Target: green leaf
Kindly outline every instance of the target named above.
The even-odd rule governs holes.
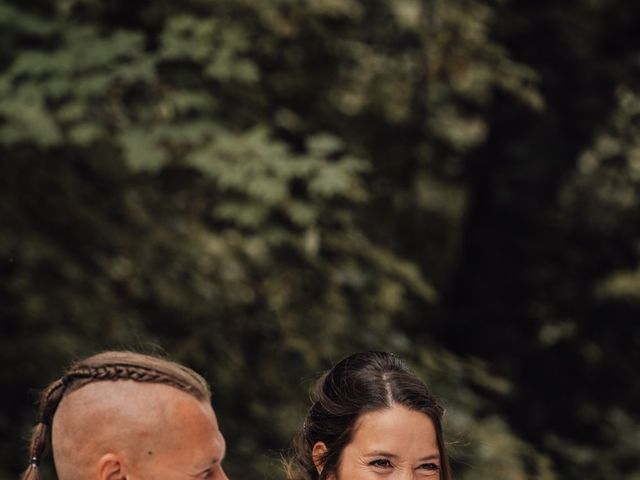
[[[120,136],[119,139],[124,150],[124,157],[127,164],[133,172],[156,172],[163,168],[168,162],[168,157],[166,153],[155,141],[152,135],[148,132],[138,129],[132,129],[124,131]]]

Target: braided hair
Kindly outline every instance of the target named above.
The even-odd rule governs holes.
[[[41,394],[39,412],[40,418],[32,433],[29,447],[30,459],[29,465],[22,475],[21,480],[40,480],[39,465],[42,458],[49,450],[53,418],[60,402],[68,394],[90,383],[105,381],[131,380],[142,383],[164,384],[180,390],[203,402],[210,402],[211,393],[208,384],[200,375],[188,368],[173,362],[156,357],[127,351],[107,351],[79,361],[72,365],[62,377],[54,381]]]

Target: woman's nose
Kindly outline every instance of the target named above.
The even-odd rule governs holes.
[[[421,478],[417,473],[417,472],[410,469],[404,469],[400,470],[401,469],[397,470],[393,476],[393,480],[417,480]]]

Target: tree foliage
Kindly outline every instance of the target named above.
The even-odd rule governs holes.
[[[33,420],[32,395],[73,358],[104,348],[158,348],[204,373],[214,386],[214,403],[228,441],[230,477],[283,478],[279,457],[303,418],[307,389],[320,371],[355,349],[386,349],[402,354],[446,401],[456,478],[484,475],[496,480],[637,477],[638,388],[626,388],[638,353],[637,286],[638,147],[637,34],[617,56],[606,55],[618,37],[602,28],[603,17],[624,30],[630,27],[611,5],[524,6],[476,0],[319,1],[315,0],[142,2],[80,0],[24,3],[0,0],[0,289],[2,381],[6,388],[0,416],[3,442],[0,478],[14,478],[22,465],[20,440]],[[562,20],[569,15],[584,29],[570,29]],[[547,45],[544,59],[532,37]]]

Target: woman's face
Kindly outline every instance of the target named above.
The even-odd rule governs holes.
[[[352,441],[343,449],[337,475],[328,477],[334,480],[367,480],[371,479],[400,480],[435,480],[440,478],[440,457],[434,425],[430,417],[424,413],[408,409],[402,406],[392,406],[392,407],[364,414],[357,420]]]

